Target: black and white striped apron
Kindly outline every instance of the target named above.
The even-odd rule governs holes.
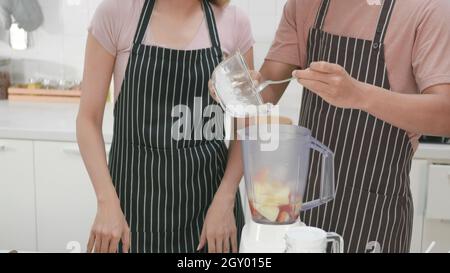
[[[343,109],[332,106],[310,91],[305,89],[303,94],[300,121],[300,125],[309,128],[317,139],[332,149],[335,153],[336,199],[333,201],[301,214],[306,224],[341,234],[345,241],[345,252],[409,252],[412,228],[413,206],[409,183],[409,176],[411,161],[414,153],[407,133],[403,130],[393,126],[363,111],[352,109]],[[308,65],[315,61],[325,61],[343,66],[350,75],[357,80],[391,90],[384,55],[384,39],[395,4],[395,0],[385,0],[380,15],[373,41],[335,35],[322,31],[330,0],[323,0],[318,12],[314,27],[310,29],[308,41]],[[306,201],[318,196],[319,190],[321,158],[319,154],[311,154],[310,181],[306,194]]]
[[[177,50],[142,44],[149,24],[155,0],[146,0],[143,7],[121,90],[114,109],[114,133],[110,158],[110,171],[122,208],[131,230],[131,252],[195,252],[199,242],[199,238],[206,213],[224,174],[227,158],[227,149],[222,136],[213,140],[207,140],[195,130],[199,120],[205,124],[211,119],[204,117],[208,106],[216,105],[209,95],[208,82],[213,70],[223,58],[213,11],[207,0],[203,1],[203,7],[211,39],[212,47],[198,50]],[[183,104],[190,114],[185,112],[182,117],[192,125],[192,132],[186,125],[187,137],[177,141],[172,138],[172,125],[178,121],[178,117],[172,117],[172,110]],[[234,211],[239,232],[243,228],[244,220],[239,193]]]

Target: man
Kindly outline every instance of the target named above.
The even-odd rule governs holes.
[[[450,0],[386,0],[382,1],[346,0],[288,0],[276,37],[260,73],[263,78],[277,80],[288,78],[292,73],[305,88],[303,93],[299,125],[310,129],[315,137],[335,152],[335,173],[337,194],[335,200],[305,213],[301,217],[306,224],[341,234],[344,238],[346,252],[365,252],[377,250],[384,252],[408,252],[410,247],[413,211],[409,182],[411,160],[418,145],[420,134],[450,136]],[[319,154],[312,154],[310,169],[310,181],[306,191],[305,201],[315,198],[319,192],[321,162]],[[277,103],[286,88],[287,84],[269,87],[262,96],[266,102]]]

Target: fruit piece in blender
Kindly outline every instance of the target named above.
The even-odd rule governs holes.
[[[278,206],[288,204],[290,203],[289,197],[290,193],[290,188],[278,182],[256,182],[254,186],[254,196],[255,200],[259,203],[264,203],[264,206]]]
[[[266,206],[263,204],[254,203],[256,211],[269,221],[274,222],[276,222],[277,219],[280,211],[278,207],[270,206]]]
[[[296,202],[294,206],[294,210],[295,212],[299,212],[301,209],[303,204],[302,199],[301,197],[296,200],[300,200]]]
[[[299,216],[299,214],[302,204],[301,200],[296,202],[285,205],[280,206],[280,215],[282,211],[289,214],[291,220],[294,220],[298,218]],[[297,200],[299,200],[298,198]]]
[[[294,221],[299,217],[300,203],[294,204],[286,204],[278,206],[273,206],[272,204],[260,203],[256,203],[252,200],[249,200],[249,205],[251,213],[253,220],[258,221],[269,222],[281,224],[285,224],[290,223]]]
[[[259,221],[264,219],[264,217],[255,209],[253,205],[253,201],[251,200],[249,200],[249,206],[252,217],[255,221]]]
[[[286,223],[290,221],[291,219],[290,213],[286,211],[280,210],[280,211],[276,220],[277,223]]]
[[[279,217],[280,211],[280,207],[290,204],[290,187],[281,183],[277,181],[273,181],[269,180],[268,173],[267,171],[261,171],[257,176],[259,180],[254,179],[253,197],[251,203],[253,202],[253,210],[252,215],[255,220],[256,218],[256,212],[264,217],[268,221],[275,223]]]
[[[269,177],[269,171],[268,169],[264,169],[260,171],[255,175],[253,176],[253,180],[259,182],[267,182]]]

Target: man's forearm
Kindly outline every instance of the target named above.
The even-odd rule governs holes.
[[[363,102],[360,108],[378,118],[404,130],[412,133],[441,136],[450,136],[450,86],[446,85],[440,87],[439,93],[433,93],[417,95],[413,94],[404,94],[393,92],[368,84],[364,84],[363,87],[366,94]]]

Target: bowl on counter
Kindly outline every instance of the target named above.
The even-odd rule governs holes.
[[[0,100],[4,100],[8,98],[8,88],[9,88],[11,84],[10,69],[10,61],[8,60],[0,59]]]

